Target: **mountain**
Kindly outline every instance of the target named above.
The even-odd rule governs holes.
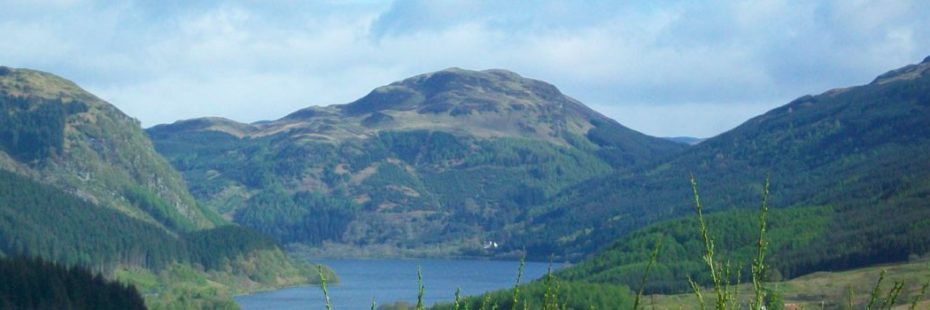
[[[112,279],[144,286],[147,306],[182,307],[233,306],[231,294],[276,286],[291,285],[307,281],[308,270],[288,259],[275,241],[262,234],[228,223],[213,211],[202,207],[194,200],[181,176],[155,150],[136,120],[69,81],[50,74],[31,70],[0,67],[0,256],[21,256],[36,257],[63,265],[75,265],[102,273]]]
[[[838,215],[828,223],[827,232],[810,245],[822,253],[832,253],[803,263],[799,269],[850,267],[882,261],[905,259],[909,253],[927,250],[924,240],[911,241],[920,232],[929,211],[924,204],[930,188],[930,114],[930,61],[929,57],[921,63],[888,72],[866,85],[831,90],[815,96],[805,96],[747,121],[734,129],[698,144],[661,162],[645,165],[626,172],[595,178],[560,193],[552,204],[535,206],[529,212],[535,215],[527,220],[527,233],[510,240],[507,244],[527,247],[531,253],[577,258],[612,244],[615,238],[660,221],[694,214],[689,181],[690,173],[697,179],[707,211],[758,207],[762,183],[767,177],[771,179],[772,206],[779,208],[806,206],[830,206]]]
[[[399,253],[487,255],[481,244],[493,235],[506,236],[522,227],[512,226],[530,205],[542,203],[555,194],[582,181],[664,158],[681,151],[687,146],[638,133],[590,109],[546,83],[501,70],[472,71],[454,68],[405,79],[379,88],[350,104],[305,108],[277,120],[247,124],[219,118],[203,118],[156,126],[146,131],[158,150],[181,172],[198,200],[231,220],[269,234],[283,242],[325,247],[329,255],[340,249],[364,249],[362,255],[390,255]]]
[[[188,191],[183,180],[160,155],[156,153],[136,120],[70,82],[54,75],[31,70],[0,67],[0,110],[5,111],[0,116],[0,168],[16,172],[56,186],[83,198],[170,229],[193,230],[213,227],[222,222],[213,212],[200,208]]]

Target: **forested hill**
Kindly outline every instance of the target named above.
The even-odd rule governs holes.
[[[133,284],[145,285],[147,303],[170,307],[231,306],[231,295],[251,290],[308,282],[308,271],[288,259],[273,239],[249,229],[231,225],[211,210],[202,208],[191,196],[179,174],[156,152],[136,121],[109,104],[86,92],[73,83],[50,74],[29,70],[0,67],[0,256],[28,256],[66,265],[78,265]]]
[[[121,211],[130,216],[155,223],[168,229],[193,230],[214,227],[223,222],[214,212],[200,208],[188,191],[182,179],[161,156],[156,153],[137,121],[71,82],[50,74],[31,70],[0,67],[0,165],[0,169],[11,171],[48,183],[100,205]]]
[[[838,235],[823,244],[823,251],[831,252],[832,247],[857,247],[883,249],[884,243],[911,228],[906,219],[916,219],[925,207],[927,185],[930,181],[930,98],[930,57],[919,64],[907,66],[882,75],[867,85],[831,90],[817,96],[805,96],[750,120],[732,130],[707,140],[661,163],[641,167],[633,173],[620,173],[590,180],[559,195],[555,204],[539,206],[530,212],[537,215],[528,220],[528,233],[508,243],[515,246],[526,246],[541,255],[552,253],[573,257],[579,253],[588,253],[611,243],[614,238],[658,221],[693,214],[688,174],[694,174],[700,185],[707,209],[713,211],[757,207],[761,185],[767,176],[771,178],[772,205],[779,208],[808,205],[825,205],[843,209],[867,208],[888,216],[850,217],[844,225],[858,226],[857,234]]]
[[[151,303],[174,307],[182,306],[177,302],[195,302],[204,305],[219,305],[232,303],[230,293],[239,292],[254,287],[271,287],[277,285],[290,285],[307,281],[307,271],[297,267],[285,257],[275,242],[266,236],[244,228],[229,225],[207,230],[171,233],[152,223],[134,218],[116,210],[96,205],[55,188],[0,169],[0,257],[35,257],[65,265],[81,266],[110,276],[129,273],[161,275],[153,279],[128,278],[123,280],[133,284],[146,284]],[[200,287],[211,277],[226,277],[238,282],[220,290],[216,288]],[[170,277],[176,268],[191,268],[184,280],[177,280]],[[204,282],[186,283],[192,279]],[[207,290],[197,295],[196,290]]]
[[[10,258],[0,258],[0,291],[0,308],[5,309],[106,309],[123,310],[146,309],[143,299],[134,287],[108,280],[87,270],[76,267],[65,267],[38,259]]]
[[[780,281],[820,271],[836,271],[905,261],[921,257],[930,251],[930,235],[925,233],[930,226],[930,210],[914,201],[897,205],[883,204],[871,207],[850,208],[825,206],[799,207],[771,210],[767,216],[767,280]],[[662,222],[623,236],[604,250],[591,258],[557,273],[560,278],[567,280],[638,287],[657,240],[661,240],[660,251],[645,290],[651,293],[681,293],[690,292],[689,278],[707,287],[712,284],[702,259],[704,249],[696,215],[687,218]],[[741,283],[751,282],[749,267],[756,252],[759,234],[758,223],[758,210],[731,210],[707,216],[707,222],[717,255],[736,269],[741,269]],[[930,194],[930,187],[925,185],[921,187],[922,195]]]
[[[513,225],[529,206],[547,201],[552,195],[585,180],[671,156],[688,146],[634,132],[561,93],[555,86],[502,70],[473,71],[454,68],[408,78],[379,88],[350,104],[306,108],[275,121],[246,124],[218,118],[203,118],[156,126],[146,130],[158,149],[184,176],[198,200],[234,221],[275,236],[281,242],[316,246],[336,244],[348,249],[364,249],[362,255],[432,254],[443,255],[507,255],[483,250],[482,243],[493,236],[499,239],[523,228]]]

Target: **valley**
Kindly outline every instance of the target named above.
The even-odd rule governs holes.
[[[62,77],[26,69],[0,68],[0,212],[0,257],[37,256],[58,264],[80,266],[114,281],[133,285],[149,308],[238,308],[232,296],[321,281],[309,258],[464,258],[571,262],[570,266],[538,279],[525,279],[523,304],[541,305],[558,295],[566,308],[631,306],[644,275],[649,277],[642,291],[660,307],[684,307],[692,283],[706,288],[715,284],[702,265],[702,247],[689,179],[694,177],[704,203],[710,237],[723,260],[747,267],[757,253],[757,210],[764,187],[772,195],[767,198],[766,288],[784,288],[784,301],[812,306],[821,301],[838,307],[839,286],[865,292],[877,267],[890,270],[889,279],[920,282],[919,268],[930,249],[930,210],[925,205],[930,193],[930,59],[881,74],[871,83],[798,98],[712,138],[679,142],[642,134],[592,110],[550,84],[502,70],[473,71],[455,68],[419,75],[383,86],[348,104],[305,108],[276,120],[246,124],[220,118],[199,118],[143,129],[135,119]],[[464,298],[506,306],[513,303],[507,290]],[[725,276],[734,283],[751,282],[749,271]],[[663,245],[646,273],[657,239]],[[922,297],[910,287],[901,298]],[[320,269],[329,279],[339,279],[330,269]]]

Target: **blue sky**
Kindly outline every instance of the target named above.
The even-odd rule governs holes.
[[[0,65],[29,68],[52,72],[74,81],[142,121],[144,126],[203,116],[220,116],[247,122],[277,118],[305,106],[348,103],[374,88],[416,74],[452,67],[471,69],[503,68],[554,84],[567,94],[634,129],[657,136],[711,136],[731,128],[754,116],[805,94],[818,93],[833,88],[867,83],[879,73],[921,60],[930,54],[930,1],[776,1],[492,1],[249,1],[220,3],[201,1],[94,1],[66,0],[0,1]]]

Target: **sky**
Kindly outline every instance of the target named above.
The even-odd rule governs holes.
[[[478,70],[500,68],[556,85],[564,93],[631,128],[653,135],[711,137],[802,95],[820,93],[832,88],[865,84],[886,71],[920,61],[930,54],[930,1],[883,1],[849,0],[823,1],[737,0],[715,1],[290,1],[103,1],[57,0],[18,1],[0,0],[0,65],[47,71],[71,80],[141,121],[144,127],[202,116],[220,116],[243,122],[276,119],[305,106],[348,103],[363,96],[376,87],[422,73],[453,67]]]

